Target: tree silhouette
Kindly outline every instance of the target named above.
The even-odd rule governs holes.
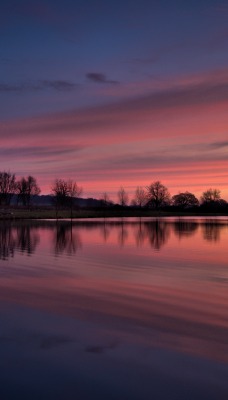
[[[147,205],[150,206],[155,207],[153,208],[158,209],[170,203],[170,195],[167,188],[159,181],[155,181],[149,186],[147,188],[148,193],[147,194],[148,198],[148,202]]]
[[[109,197],[110,196],[106,193],[108,192],[104,192],[101,197],[100,199],[103,206],[105,207],[109,206],[113,204]]]
[[[30,206],[31,200],[31,196],[34,195],[39,195],[41,191],[37,183],[36,179],[32,176],[28,176],[27,178],[22,177],[17,183],[16,186],[16,191],[18,195],[18,199],[19,203],[21,201],[24,206]]]
[[[73,180],[68,180],[67,185],[67,195],[69,199],[69,203],[71,212],[71,218],[72,220],[73,205],[74,199],[78,198],[82,193],[83,190],[82,187],[79,187],[76,182],[71,181]]]
[[[196,206],[200,205],[199,204],[199,202],[195,195],[187,191],[186,192],[177,194],[172,197],[172,201],[173,205],[184,209]]]
[[[206,202],[206,203],[210,202],[214,202],[220,200],[221,197],[220,192],[221,194],[220,190],[216,189],[213,189],[211,188],[204,192],[203,193],[201,199],[202,203]]]
[[[0,204],[3,205],[9,205],[13,194],[15,193],[16,187],[15,174],[13,174],[10,172],[2,171],[4,172],[0,172]]]
[[[51,190],[54,196],[54,202],[56,206],[56,215],[57,215],[59,207],[70,207],[71,213],[71,219],[72,217],[72,212],[74,199],[78,197],[82,192],[82,188],[78,186],[76,182],[69,180],[68,181],[60,179],[56,179],[53,186]]]
[[[128,195],[123,187],[121,186],[118,192],[117,193],[119,202],[121,206],[126,206],[128,202]]]
[[[141,207],[145,205],[148,199],[147,198],[147,194],[145,190],[142,187],[138,186],[135,191],[135,195],[133,200],[132,201],[132,205],[138,206]]]

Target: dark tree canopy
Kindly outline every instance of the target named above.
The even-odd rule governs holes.
[[[158,209],[166,205],[170,204],[170,195],[168,190],[160,181],[156,181],[151,184],[151,185],[147,187],[147,193],[148,201],[147,205],[155,208]]]
[[[187,191],[186,192],[177,194],[172,197],[172,201],[173,205],[179,207],[184,208],[188,208],[196,206],[200,205],[199,204],[199,202],[195,195]]]

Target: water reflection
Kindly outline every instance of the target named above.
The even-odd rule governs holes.
[[[73,231],[72,224],[57,223],[55,228],[54,231],[54,250],[56,255],[59,255],[65,253],[69,255],[71,255],[75,254],[78,249],[82,247],[82,244],[80,236],[78,232]]]
[[[16,249],[20,252],[29,255],[34,253],[38,244],[40,240],[40,236],[36,228],[30,225],[26,224],[16,225],[9,223],[4,223],[0,225],[0,259],[6,260],[10,257],[13,257]]]
[[[227,289],[228,277],[227,261],[228,257],[228,221],[174,219],[126,220],[63,221],[41,221],[1,223],[0,228],[0,352],[0,398],[11,400],[17,398],[58,400],[78,398],[85,400],[96,399],[118,399],[144,400],[155,397],[161,400],[224,400],[228,398],[227,366],[228,360],[228,293]],[[85,394],[87,388],[92,390]]]
[[[14,256],[14,250],[16,246],[16,241],[14,236],[10,225],[8,225],[2,224],[4,225],[0,225],[0,259],[5,260],[9,258]]]
[[[199,223],[198,223],[194,221],[189,221],[179,220],[174,222],[174,231],[177,236],[181,239],[183,237],[189,237],[195,234],[199,227]]]
[[[100,229],[101,235],[103,238],[104,242],[108,242],[107,241],[110,235],[111,229],[110,224],[106,223],[105,219],[103,223],[104,224],[102,224]]]
[[[220,240],[221,228],[218,224],[208,222],[204,224],[203,223],[202,228],[203,232],[202,233],[205,240],[211,242],[217,242]]]
[[[28,225],[24,226],[22,224],[22,226],[16,228],[16,246],[22,253],[26,253],[29,255],[33,254],[40,240],[40,236],[36,229]]]
[[[14,256],[15,251],[29,255],[34,253],[40,241],[40,236],[44,228],[52,233],[52,246],[54,254],[58,256],[64,253],[70,255],[74,255],[78,250],[82,248],[83,243],[82,232],[87,231],[93,232],[99,231],[104,244],[110,240],[114,241],[122,248],[132,241],[132,233],[136,247],[141,247],[149,245],[154,250],[159,251],[166,246],[173,235],[180,239],[185,238],[186,240],[191,238],[200,233],[202,239],[207,242],[220,242],[221,233],[228,225],[227,221],[223,221],[219,223],[215,220],[195,221],[181,219],[173,220],[158,219],[150,220],[137,219],[133,221],[125,219],[111,221],[106,219],[97,221],[76,221],[72,223],[68,221],[50,221],[16,222],[5,222],[0,225],[0,259],[5,260]]]
[[[118,228],[118,239],[117,239],[120,246],[122,247],[126,244],[128,236],[128,231],[127,226],[124,222],[124,220],[122,219],[120,224]]]

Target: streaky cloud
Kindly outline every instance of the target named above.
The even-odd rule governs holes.
[[[24,82],[16,84],[0,83],[0,93],[9,93],[11,92],[23,94],[23,93],[39,91],[50,89],[52,89],[58,91],[68,91],[76,89],[79,85],[69,81],[63,80],[38,80],[40,81],[32,82]]]
[[[219,141],[217,142],[209,143],[208,146],[209,147],[213,149],[222,149],[228,147],[228,141]]]

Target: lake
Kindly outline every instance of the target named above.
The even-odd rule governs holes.
[[[18,399],[29,400],[113,399],[228,400],[228,217],[201,218],[93,220],[63,221],[48,221],[0,222],[0,400]]]

